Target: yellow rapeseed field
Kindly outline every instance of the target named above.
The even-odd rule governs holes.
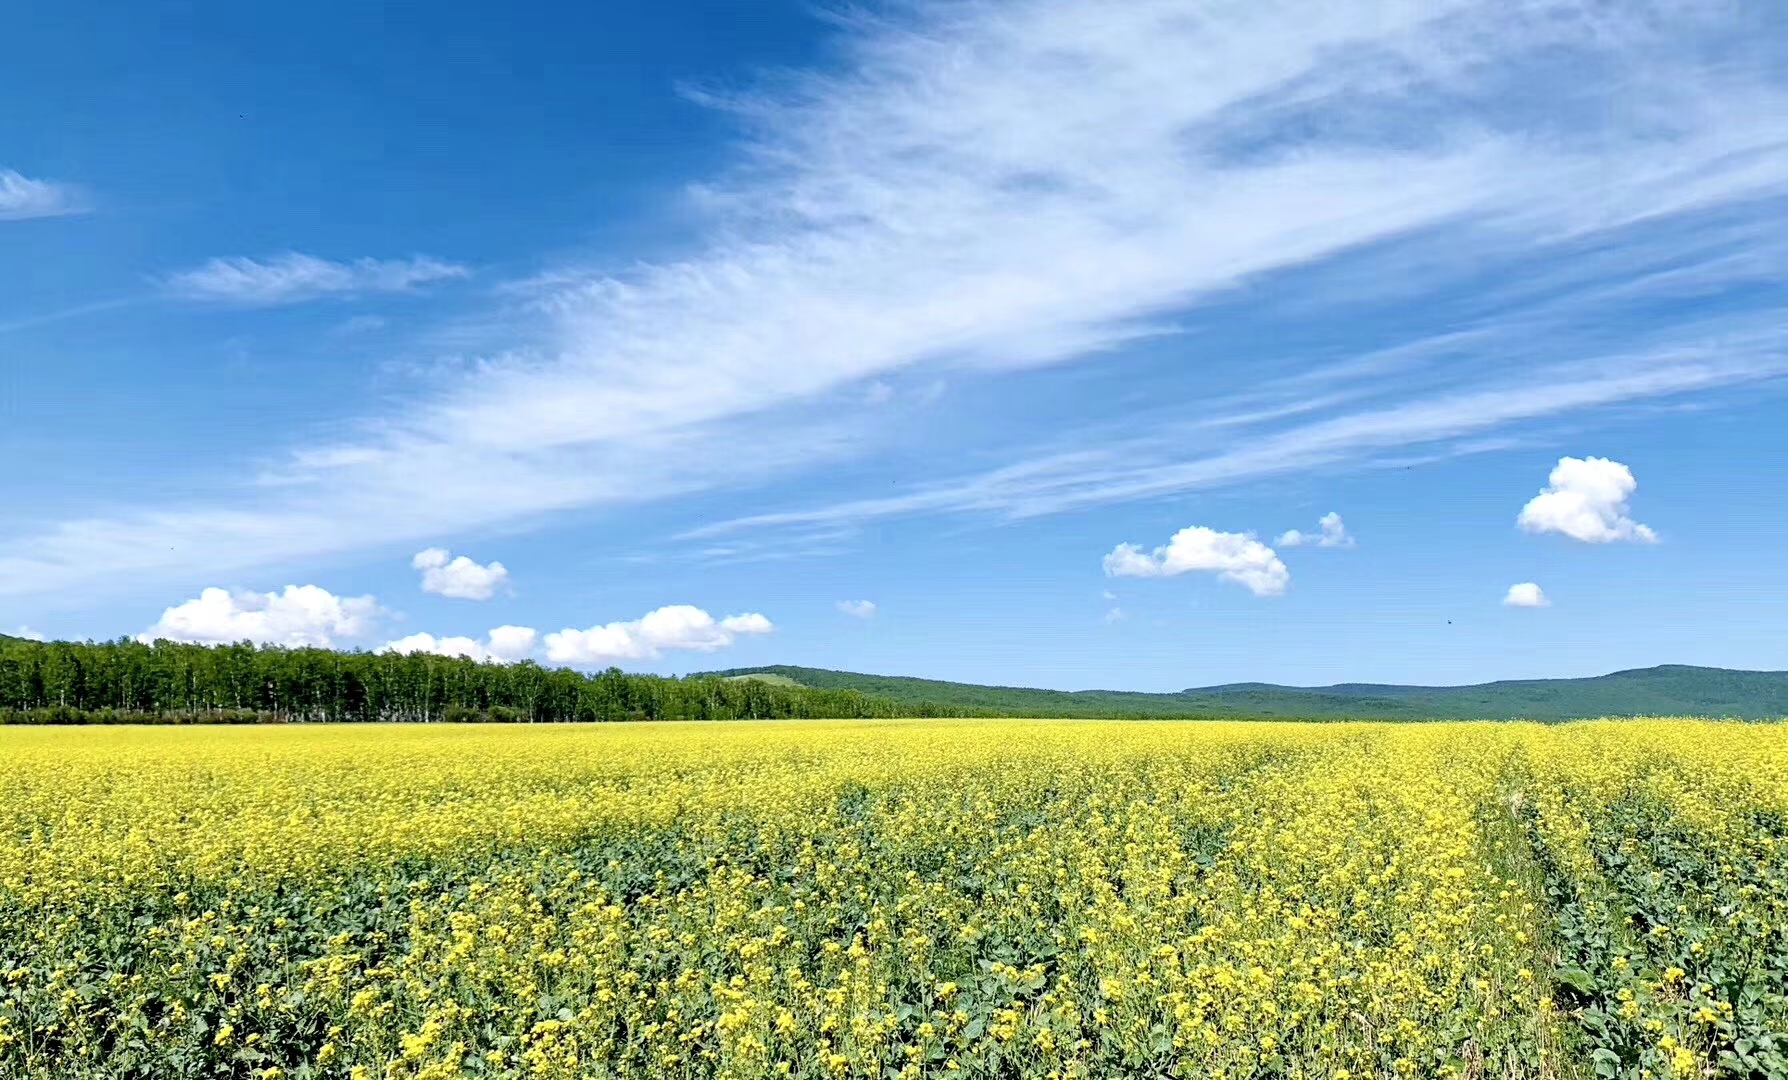
[[[992,721],[574,725],[563,727],[0,728],[0,1077],[351,1077],[1067,1078],[1072,1077],[1788,1077],[1788,740],[1782,727],[1685,721],[1408,725]]]

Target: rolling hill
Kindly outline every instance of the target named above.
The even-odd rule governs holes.
[[[1745,671],[1676,665],[1628,670],[1591,678],[1501,681],[1467,686],[1420,686],[1365,684],[1301,687],[1246,683],[1191,688],[1177,693],[1146,693],[1102,690],[1064,691],[973,684],[779,665],[705,673],[725,677],[765,677],[826,689],[853,689],[907,703],[925,702],[994,715],[1045,717],[1156,717],[1333,719],[1529,719],[1550,721],[1603,716],[1701,716],[1765,719],[1788,718],[1788,672]]]

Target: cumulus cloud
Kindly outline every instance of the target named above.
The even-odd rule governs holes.
[[[274,305],[300,302],[331,294],[404,293],[426,283],[470,276],[469,268],[426,257],[389,260],[363,258],[351,263],[335,262],[296,252],[290,252],[262,260],[240,256],[214,258],[199,267],[175,274],[165,283],[170,292],[187,299],[254,305]]]
[[[877,613],[878,608],[874,602],[867,600],[839,600],[836,605],[837,609],[845,614],[865,620],[873,618]]]
[[[1523,530],[1534,533],[1556,532],[1585,543],[1605,543],[1619,541],[1650,543],[1658,539],[1652,529],[1629,518],[1627,501],[1638,485],[1628,466],[1605,458],[1584,458],[1562,457],[1550,473],[1547,486],[1523,507],[1517,522]]]
[[[1538,584],[1531,582],[1522,582],[1510,586],[1502,602],[1506,606],[1514,607],[1535,608],[1550,606],[1550,601]]]
[[[769,619],[758,613],[745,613],[716,620],[708,612],[690,605],[663,606],[636,620],[595,626],[583,630],[567,629],[544,636],[546,658],[558,664],[591,664],[627,660],[647,660],[657,658],[664,650],[687,650],[710,652],[732,645],[739,635],[767,634],[774,629]]]
[[[487,648],[491,657],[508,662],[514,662],[525,658],[533,652],[538,636],[534,628],[504,624],[489,631]]]
[[[1273,549],[1262,543],[1251,534],[1222,532],[1197,525],[1178,531],[1167,544],[1148,553],[1135,544],[1121,543],[1103,559],[1105,574],[1115,577],[1152,577],[1175,576],[1189,572],[1215,572],[1220,579],[1242,584],[1257,596],[1282,595],[1290,581],[1289,571]]]
[[[378,651],[404,654],[423,653],[446,656],[465,657],[481,661],[487,658],[487,653],[483,645],[475,639],[462,636],[442,637],[438,638],[426,632],[419,632],[384,644]]]
[[[12,632],[11,636],[31,641],[42,642],[47,640],[47,635],[34,630],[28,626],[21,625]]]
[[[499,588],[508,584],[508,571],[502,563],[494,561],[486,565],[478,564],[466,556],[453,557],[448,550],[441,548],[428,548],[416,554],[412,560],[412,567],[422,571],[421,589],[425,592],[451,598],[489,600]]]
[[[438,637],[425,632],[413,634],[387,643],[378,651],[408,654],[417,653],[463,657],[482,662],[514,663],[527,658],[532,652],[538,638],[537,630],[528,627],[505,625],[491,630],[484,641],[462,636]]]
[[[342,640],[364,636],[381,610],[372,596],[340,597],[316,585],[288,585],[282,592],[258,593],[213,587],[204,589],[198,597],[167,609],[153,626],[138,636],[138,641],[149,642],[160,639],[203,644],[218,644],[251,641],[262,644],[295,647],[309,646],[331,648]]]
[[[0,220],[18,220],[69,215],[83,212],[88,208],[78,191],[71,186],[50,181],[30,178],[10,169],[0,169]]]
[[[1318,519],[1319,532],[1313,534],[1303,533],[1296,529],[1289,530],[1278,537],[1274,543],[1280,547],[1315,546],[1328,548],[1337,547],[1352,547],[1355,543],[1353,536],[1348,532],[1340,515],[1336,512],[1331,512]]]

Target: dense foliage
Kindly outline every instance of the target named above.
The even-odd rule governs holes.
[[[959,715],[956,711],[894,702],[846,689],[824,690],[750,680],[680,679],[628,674],[612,669],[594,675],[524,663],[505,665],[454,657],[258,647],[249,643],[211,647],[168,642],[43,643],[0,637],[0,723],[507,720],[541,722],[829,717],[834,718]]]
[[[493,728],[399,727],[0,730],[0,1075],[28,1080],[99,1077],[439,1080],[452,1077],[837,1078],[1305,1077],[1783,1078],[1788,749],[1782,728],[1686,721],[1561,726],[944,722]]]
[[[1514,804],[1534,847],[1555,922],[1561,996],[1581,1024],[1594,1069],[1600,1076],[1679,1076],[1788,1077],[1788,787],[1788,742],[1771,730],[1747,742],[1773,751],[1758,756],[1723,738],[1705,747],[1618,738],[1608,731],[1584,739],[1569,767],[1527,767]]]
[[[1526,719],[1547,721],[1618,716],[1691,716],[1773,720],[1788,717],[1788,672],[1745,671],[1673,665],[1625,671],[1592,678],[1509,681],[1454,687],[1354,684],[1308,688],[1249,683],[1188,689],[1174,694],[1095,690],[1073,692],[971,684],[778,665],[713,672],[724,677],[760,673],[816,688],[851,689],[909,704],[921,702],[957,709],[974,716],[1350,719],[1423,720],[1446,719]]]

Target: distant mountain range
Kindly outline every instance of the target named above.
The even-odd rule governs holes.
[[[1694,716],[1770,719],[1788,718],[1788,672],[1747,671],[1675,665],[1628,670],[1591,678],[1503,681],[1465,686],[1419,686],[1351,683],[1313,688],[1247,683],[1191,688],[1174,694],[1097,690],[1074,692],[972,684],[779,665],[703,673],[731,678],[755,678],[827,689],[852,689],[909,703],[926,702],[991,715],[1046,717],[1155,717],[1329,719],[1528,719],[1549,721],[1608,716]]]

